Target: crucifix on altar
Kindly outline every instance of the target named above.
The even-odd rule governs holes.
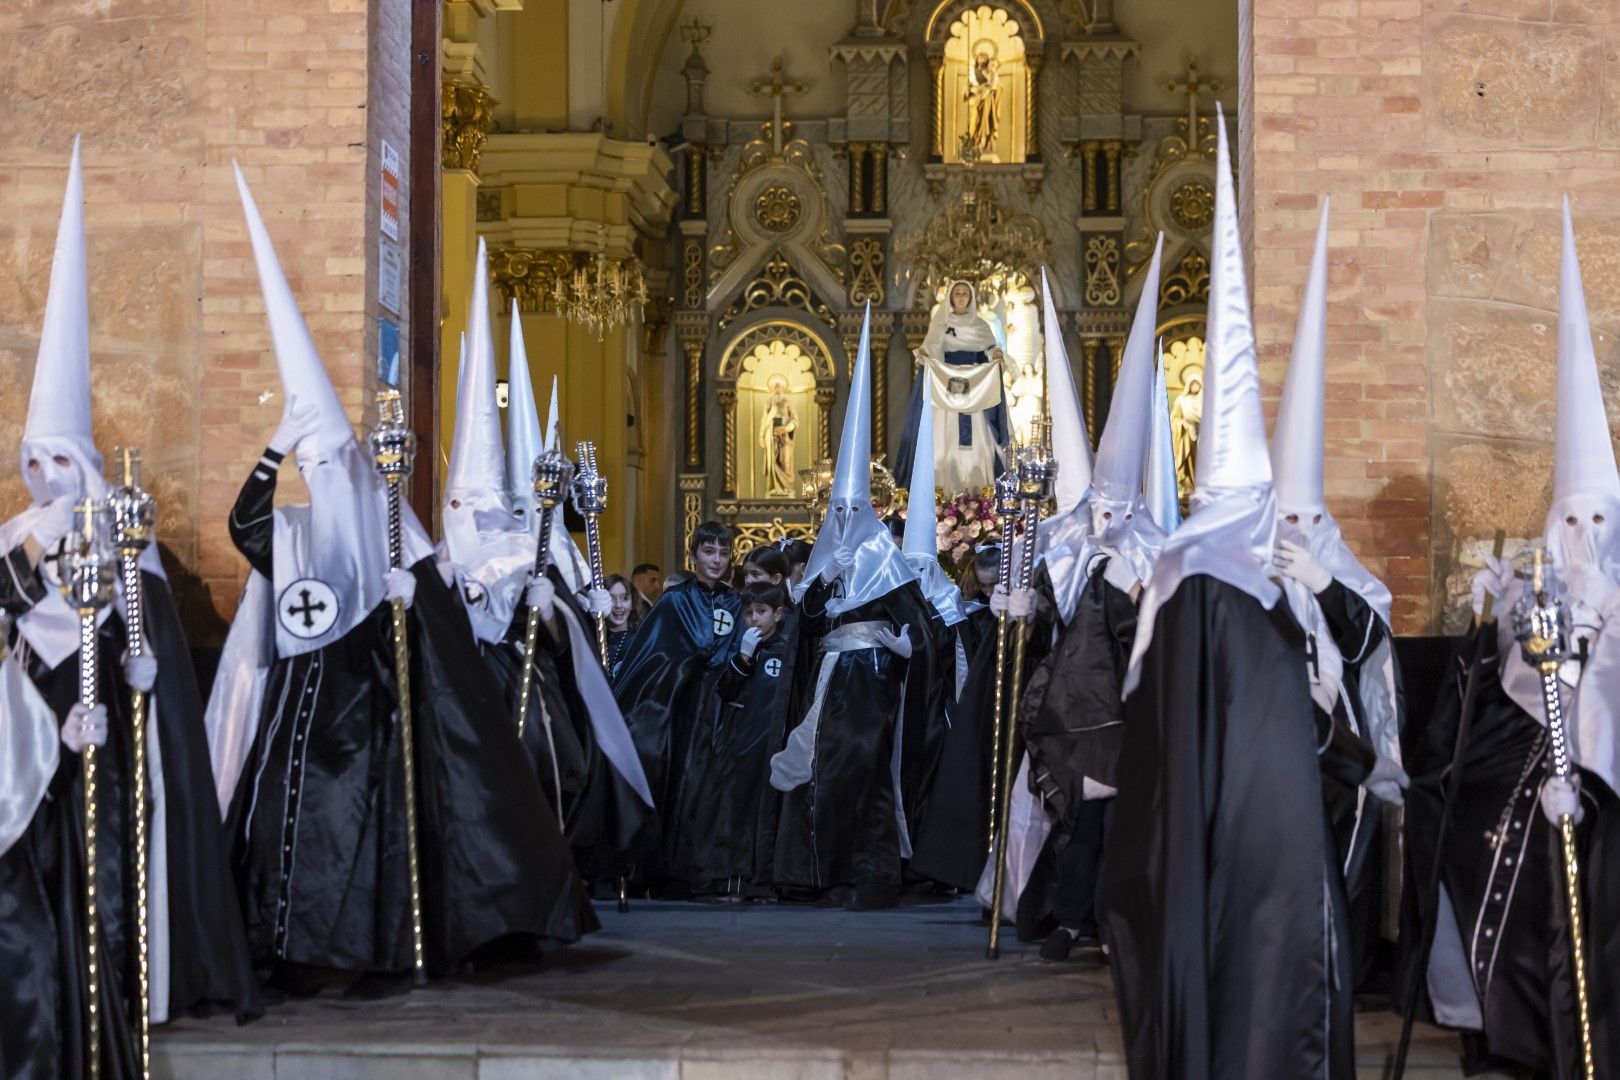
[[[1174,94],[1184,94],[1187,100],[1187,138],[1191,147],[1198,138],[1199,100],[1201,95],[1215,95],[1225,88],[1220,80],[1200,80],[1197,59],[1189,59],[1185,78],[1181,81],[1171,81],[1165,84],[1165,91]]]
[[[779,157],[783,151],[784,129],[783,105],[785,97],[802,95],[808,91],[808,86],[801,82],[788,80],[785,76],[785,59],[779,55],[771,63],[769,78],[754,79],[749,85],[748,92],[756,96],[769,96],[772,100],[772,111],[773,153]]]

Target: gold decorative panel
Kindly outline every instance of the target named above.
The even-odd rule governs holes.
[[[1112,307],[1120,304],[1122,295],[1119,275],[1120,247],[1117,238],[1110,234],[1092,234],[1087,240],[1084,259],[1085,267],[1085,282],[1084,299],[1088,307]]]
[[[446,169],[464,169],[477,172],[484,143],[494,123],[495,100],[483,87],[473,83],[446,79],[441,90],[442,167]]]
[[[796,271],[788,260],[780,255],[774,255],[768,260],[758,276],[748,284],[739,298],[717,321],[717,327],[722,331],[741,315],[761,308],[779,306],[797,308],[831,323],[834,317],[829,308],[814,296],[808,282]]]
[[[852,275],[849,294],[850,304],[858,306],[870,301],[874,308],[881,308],[885,299],[885,255],[881,241],[877,238],[865,237],[854,241],[849,250],[849,263]]]
[[[782,185],[772,185],[760,192],[755,201],[755,216],[761,227],[770,232],[779,233],[790,230],[799,220],[802,213],[802,207],[799,197],[792,189]]]

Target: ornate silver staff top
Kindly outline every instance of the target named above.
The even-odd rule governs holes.
[[[594,443],[582,440],[576,447],[578,464],[571,483],[572,497],[576,508],[587,521],[587,542],[593,588],[601,588],[603,580],[603,572],[600,545],[595,526],[596,520],[606,510],[607,480],[598,472]]]
[[[128,646],[131,655],[139,656],[145,653],[139,569],[139,557],[151,543],[155,534],[156,510],[155,499],[141,487],[141,463],[139,449],[121,448],[116,453],[122,482],[109,490],[107,506],[111,522],[112,542],[120,555],[125,597]]]
[[[1558,672],[1561,665],[1574,656],[1571,616],[1561,594],[1561,584],[1547,552],[1538,545],[1530,554],[1529,586],[1516,604],[1513,613],[1514,632],[1525,661],[1540,672],[1552,755],[1552,772],[1557,778],[1567,780],[1572,772]]]
[[[378,421],[367,440],[378,471],[388,485],[388,548],[391,569],[401,569],[403,556],[399,490],[411,473],[416,445],[416,435],[405,425],[401,398],[397,389],[377,393]]]
[[[1020,513],[1018,464],[1015,457],[1007,469],[996,478],[994,489],[994,506],[1001,528],[998,585],[1004,589],[1012,588],[1012,547],[1013,535],[1012,522]]]
[[[117,559],[109,540],[110,530],[108,509],[86,499],[76,507],[74,528],[63,541],[68,570],[62,577],[62,590],[68,602],[82,618],[95,614],[113,601],[117,566]]]
[[[544,574],[550,562],[550,541],[556,509],[562,502],[573,473],[572,464],[560,449],[553,448],[536,457],[531,469],[531,482],[539,512],[539,527],[535,566],[536,576]]]
[[[1050,441],[1051,429],[1050,421],[1043,418],[1035,422],[1035,440],[1016,453],[1018,492],[1025,520],[1023,548],[1017,587],[1024,590],[1030,587],[1034,567],[1037,529],[1042,507],[1051,497],[1059,466],[1053,454]]]

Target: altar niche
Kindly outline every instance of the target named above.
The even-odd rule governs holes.
[[[1023,23],[1031,17],[1019,6],[980,4],[962,9],[949,22],[936,84],[936,153],[945,164],[1023,164],[1031,155],[1035,60],[1026,45]]]
[[[792,516],[803,510],[798,473],[810,469],[828,453],[830,417],[827,412],[836,378],[833,362],[819,336],[801,324],[782,319],[771,319],[753,325],[735,335],[723,350],[716,374],[716,397],[724,419],[722,501],[740,501],[739,509],[758,515],[770,513]]]

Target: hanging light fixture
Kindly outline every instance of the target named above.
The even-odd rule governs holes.
[[[598,244],[596,253],[577,256],[571,273],[559,274],[554,281],[550,303],[552,309],[569,321],[594,331],[600,342],[610,330],[615,330],[642,315],[648,296],[640,262],[633,256],[624,259],[608,256],[606,230],[604,226],[598,233]]]

